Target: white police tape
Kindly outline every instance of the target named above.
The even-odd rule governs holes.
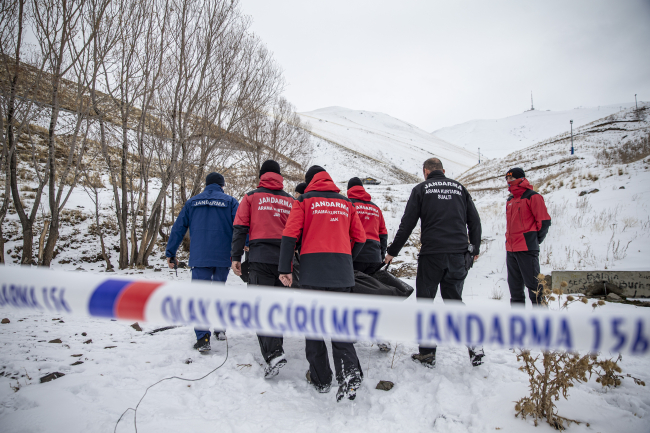
[[[594,312],[581,310],[559,312],[538,308],[532,310],[501,308],[487,304],[482,307],[447,304],[443,306],[390,297],[264,287],[229,287],[198,282],[169,282],[113,277],[109,279],[100,275],[15,267],[1,267],[0,272],[0,308],[10,308],[22,311],[37,311],[178,325],[189,325],[204,329],[213,327],[248,330],[269,335],[302,336],[313,338],[327,337],[338,340],[392,340],[417,342],[426,345],[443,344],[510,348],[515,347],[576,350],[647,355],[650,351],[650,310],[644,308],[606,309]]]

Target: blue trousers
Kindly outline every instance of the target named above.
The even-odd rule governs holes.
[[[201,280],[225,283],[230,269],[230,267],[192,267],[192,280]],[[209,339],[212,333],[208,330],[194,328],[197,340],[201,339],[207,335]],[[215,328],[215,333],[222,331]]]

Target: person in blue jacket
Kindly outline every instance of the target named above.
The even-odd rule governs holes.
[[[172,228],[166,250],[166,256],[169,267],[173,268],[176,261],[176,252],[188,229],[190,236],[190,250],[189,265],[192,270],[192,280],[205,280],[225,283],[231,266],[230,252],[233,233],[233,223],[239,204],[237,200],[223,192],[224,178],[220,173],[212,172],[206,176],[206,186],[204,191],[188,200],[178,216]],[[193,347],[201,352],[210,350],[210,330],[195,329],[197,341]],[[225,331],[215,330],[215,336],[220,340],[225,340]]]

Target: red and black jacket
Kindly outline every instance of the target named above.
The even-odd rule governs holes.
[[[283,190],[283,177],[277,173],[267,172],[261,176],[258,188],[247,193],[241,201],[234,220],[234,228],[231,249],[231,256],[233,261],[241,261],[246,240],[246,236],[249,235],[249,262],[279,264],[280,249],[282,233],[290,213],[294,198]]]
[[[303,194],[294,203],[282,236],[279,269],[280,274],[289,274],[292,270],[291,265],[297,239],[302,235],[302,244],[300,258],[300,285],[329,288],[353,287],[354,281],[353,259],[361,250],[366,240],[365,231],[354,206],[349,199],[339,194],[339,190],[334,183],[327,172],[320,172],[315,175]]]
[[[348,197],[355,207],[360,220],[365,230],[366,236],[366,243],[361,251],[354,261],[364,263],[381,263],[386,253],[388,235],[382,211],[378,206],[371,202],[371,195],[361,186],[357,185],[349,189],[347,193]]]
[[[551,222],[543,197],[539,194],[533,191],[533,187],[524,177],[510,182],[509,190],[513,196],[508,199],[506,207],[507,220],[506,239],[506,250],[511,252],[530,251],[539,251],[539,246],[547,235]]]

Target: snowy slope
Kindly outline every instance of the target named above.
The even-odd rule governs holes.
[[[524,148],[553,136],[570,131],[570,120],[574,121],[574,129],[610,115],[617,113],[623,109],[634,107],[635,103],[625,103],[589,108],[579,108],[563,111],[529,111],[502,119],[474,120],[437,130],[431,133],[436,137],[465,148],[472,152],[477,152],[479,147],[484,158],[501,158],[511,152]]]
[[[385,114],[337,107],[329,107],[305,113],[299,113],[302,121],[309,123],[313,134],[376,160],[375,164],[394,166],[419,178],[423,161],[429,157],[436,156],[442,160],[448,175],[453,178],[477,163],[477,156],[475,152],[470,152],[433,136],[415,126]],[[373,169],[363,166],[364,171]]]
[[[385,184],[394,184],[409,183],[417,181],[418,177],[395,166],[389,161],[382,161],[353,150],[332,141],[312,135],[313,153],[312,162],[325,168],[339,186],[343,189],[351,177],[363,178],[368,176],[376,179]]]

